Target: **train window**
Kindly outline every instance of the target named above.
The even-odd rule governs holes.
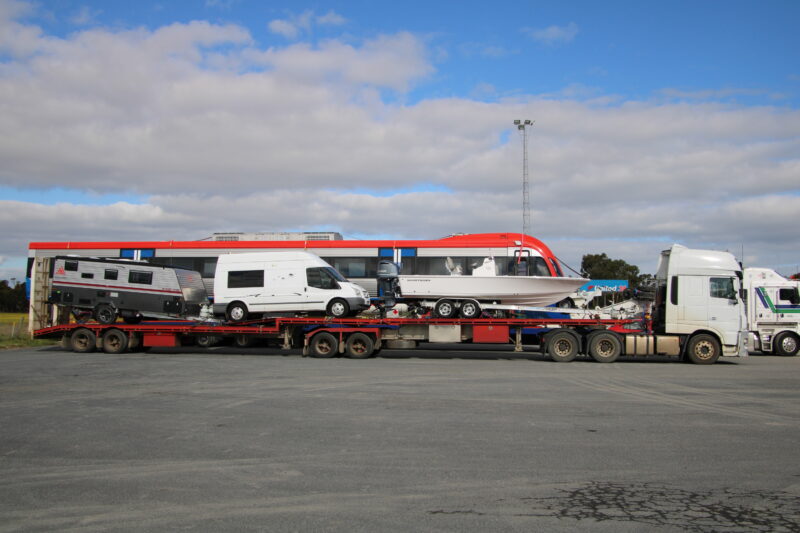
[[[244,271],[228,271],[228,288],[247,288],[264,287],[265,283],[264,282],[265,270],[248,270]]]
[[[151,285],[152,281],[153,273],[144,271],[129,271],[128,283],[138,284]]]
[[[114,269],[105,269],[104,275],[104,279],[109,280],[117,280],[118,278],[118,270]]]
[[[564,277],[563,271],[562,270],[558,262],[555,258],[550,258],[550,261],[558,277]]]
[[[378,259],[374,257],[323,257],[324,260],[330,264],[339,272],[347,278],[375,278],[377,275],[377,267]]]
[[[530,263],[530,275],[535,276],[540,276],[547,277],[551,276],[551,273],[547,266],[545,260],[541,257],[532,257],[529,259]]]
[[[66,260],[65,263],[64,269],[67,271],[78,271],[78,261],[72,260]]]

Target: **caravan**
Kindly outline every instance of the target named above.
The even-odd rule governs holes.
[[[333,317],[339,318],[358,313],[370,306],[369,294],[365,289],[348,281],[336,270],[316,255],[305,251],[246,253],[221,255],[218,259],[214,281],[214,314],[225,315],[227,320],[235,322],[244,321],[251,315],[260,315],[266,313],[324,312]]]

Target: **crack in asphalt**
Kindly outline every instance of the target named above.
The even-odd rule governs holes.
[[[559,489],[557,495],[549,497],[521,497],[515,503],[507,499],[497,501],[505,505],[530,507],[525,512],[515,508],[510,516],[583,520],[598,522],[623,522],[672,527],[693,533],[724,531],[747,533],[795,533],[800,532],[800,498],[795,494],[757,490],[750,491],[727,489],[700,491],[682,489],[662,484],[648,483],[627,484],[595,481],[570,489]],[[495,514],[474,509],[460,511],[439,509],[428,514]]]

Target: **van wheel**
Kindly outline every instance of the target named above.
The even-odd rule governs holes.
[[[460,316],[465,319],[473,319],[478,318],[481,314],[481,310],[480,306],[477,301],[473,300],[466,300],[461,303]]]
[[[591,356],[596,362],[608,363],[616,361],[622,351],[622,344],[620,340],[614,333],[606,332],[601,332],[590,336],[588,342],[588,349]]]
[[[718,341],[713,336],[706,334],[700,334],[691,338],[687,344],[686,349],[686,355],[689,361],[695,364],[714,364],[720,356],[721,349]]]
[[[108,354],[119,354],[125,352],[128,346],[128,337],[124,332],[118,329],[109,329],[103,336],[103,351]]]
[[[322,358],[328,358],[332,357],[338,353],[338,341],[333,335],[327,332],[320,332],[312,337],[309,344],[310,352],[313,357]]]
[[[100,304],[95,307],[94,313],[94,317],[97,322],[104,325],[113,324],[116,320],[117,316],[117,312],[114,308],[107,304]]]
[[[93,352],[96,348],[96,334],[87,328],[79,328],[72,333],[70,341],[70,344],[73,351],[79,353],[86,353]]]
[[[790,332],[782,332],[776,336],[773,342],[774,352],[776,355],[787,356],[795,356],[798,352],[798,338]]]
[[[349,336],[346,343],[346,352],[349,358],[358,359],[362,359],[370,357],[374,350],[374,343],[368,335],[361,333],[354,333]]]
[[[240,322],[246,320],[248,316],[248,311],[247,307],[244,303],[236,301],[230,304],[226,311],[226,319],[230,322]]]
[[[344,300],[340,298],[335,299],[331,300],[327,307],[327,314],[334,318],[343,318],[348,316],[350,312],[349,304]]]

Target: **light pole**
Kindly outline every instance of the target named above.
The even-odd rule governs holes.
[[[523,214],[523,222],[522,231],[523,235],[529,235],[530,229],[530,204],[529,187],[528,164],[527,135],[528,128],[533,126],[534,121],[527,119],[522,120],[514,120],[514,125],[516,125],[523,141],[523,174],[522,178],[523,194],[523,204],[522,208]]]

